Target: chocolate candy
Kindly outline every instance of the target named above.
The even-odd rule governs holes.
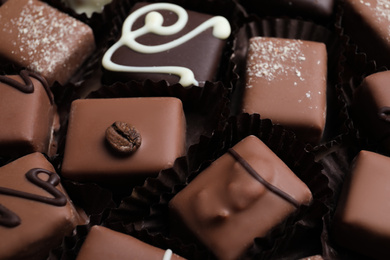
[[[279,224],[302,204],[310,204],[312,197],[310,190],[268,147],[255,136],[249,136],[241,141],[197,176],[168,203],[171,212],[172,230],[173,235],[189,240],[182,230],[187,230],[211,250],[218,259],[238,259],[253,243],[255,237],[264,237],[274,227]]]
[[[342,192],[338,203],[334,221],[333,232],[335,240],[341,245],[375,259],[389,259],[390,255],[388,248],[390,241],[390,227],[388,219],[390,212],[389,202],[388,204],[390,176],[388,170],[390,166],[390,158],[376,153],[362,150],[354,160],[352,169],[350,174],[344,183]]]
[[[76,225],[86,224],[87,220],[84,214],[80,215],[72,204],[60,183],[60,179],[53,167],[45,158],[41,153],[32,153],[16,160],[0,168],[0,236],[1,240],[0,247],[0,259],[45,259],[51,249],[59,245],[65,235],[71,235]]]
[[[358,126],[364,136],[369,139],[371,143],[375,142],[379,148],[386,152],[390,152],[390,113],[390,91],[388,87],[388,83],[390,79],[390,74],[389,70],[384,72],[379,72],[366,77],[355,93],[353,104],[353,110],[352,110]]]
[[[154,176],[161,170],[172,166],[176,158],[185,154],[185,142],[186,124],[181,101],[176,98],[161,98],[132,98],[76,100],[72,103],[62,169],[62,174],[71,180],[86,181],[102,181],[120,184],[121,183],[136,182],[136,180],[143,180],[147,177]],[[135,127],[142,137],[142,141],[138,149],[126,156],[113,152],[111,146],[107,144],[106,131],[115,121],[124,122]],[[113,145],[118,147],[119,143]]]
[[[164,250],[145,243],[135,238],[109,229],[102,226],[93,226],[81,248],[76,260],[86,260],[90,259],[99,260],[104,260],[108,259],[115,260],[127,259],[148,260],[185,260],[185,259],[175,254],[170,249]]]
[[[250,0],[241,0],[242,4],[247,7],[248,11],[263,15],[280,15],[299,16],[312,19],[319,21],[323,21],[330,18],[333,13],[335,2],[334,0],[315,0],[317,1],[309,0],[274,0],[270,1],[266,0],[260,0],[256,1]]]
[[[85,24],[73,18],[42,2],[35,0],[15,0],[8,1],[0,7],[0,38],[3,40],[0,48],[0,59],[13,63],[21,67],[26,67],[33,71],[37,72],[46,78],[50,86],[56,80],[62,84],[66,83],[81,65],[94,50],[95,46],[93,33],[91,28]]]
[[[270,118],[274,123],[283,125],[293,130],[301,140],[313,143],[319,143],[324,130],[326,118],[326,89],[327,67],[327,57],[325,45],[322,43],[307,41],[288,39],[261,37],[252,37],[247,55],[246,74],[246,84],[242,104],[242,111],[248,113],[259,113],[262,118]]]
[[[146,79],[150,79],[155,81],[166,80],[171,84],[180,83],[185,86],[204,84],[205,81],[211,81],[215,80],[226,38],[230,35],[230,24],[224,17],[207,15],[185,10],[177,5],[166,3],[157,3],[148,5],[137,3],[123,25],[121,38],[106,52],[103,61],[103,66],[111,79],[127,81],[132,80],[142,81]]]
[[[378,66],[390,66],[390,61],[388,58],[390,54],[390,40],[389,36],[390,32],[390,6],[388,0],[362,0],[358,1],[352,0],[345,0],[344,5],[343,26],[346,34],[351,37],[352,42],[356,44],[360,50],[364,52],[368,55],[368,59],[374,59],[377,63]]]
[[[0,152],[0,156],[13,157],[21,156],[35,151],[44,153],[50,156],[54,155],[57,145],[54,136],[59,129],[59,119],[54,101],[53,96],[45,79],[37,74],[24,70],[18,75],[0,76]]]

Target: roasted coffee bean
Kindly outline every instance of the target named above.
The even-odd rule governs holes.
[[[105,136],[107,142],[112,149],[116,152],[123,154],[130,154],[136,151],[140,147],[141,143],[141,136],[135,127],[125,122],[116,121],[112,125],[107,128]]]

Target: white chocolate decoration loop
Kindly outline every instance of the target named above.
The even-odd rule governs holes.
[[[172,254],[173,254],[172,250],[168,249],[165,251],[165,252],[162,260],[171,260]]]
[[[188,21],[188,15],[185,9],[177,5],[166,3],[155,3],[143,7],[135,11],[126,18],[122,28],[122,35],[118,42],[111,46],[105,54],[102,61],[103,67],[108,70],[122,72],[157,73],[172,74],[180,76],[179,83],[184,86],[199,85],[198,81],[196,80],[193,71],[187,68],[179,66],[147,66],[143,67],[122,65],[114,63],[111,59],[116,50],[124,45],[133,50],[141,53],[152,54],[166,51],[176,47],[190,40],[209,28],[213,27],[213,36],[220,39],[224,39],[228,38],[231,32],[230,25],[226,18],[219,16],[215,16],[204,22],[194,29],[181,37],[170,42],[158,45],[149,46],[137,42],[136,39],[139,37],[149,33],[153,33],[159,35],[172,35],[179,32],[184,29]],[[163,26],[164,19],[162,15],[154,10],[168,10],[177,14],[178,19],[174,24],[167,26]],[[134,31],[131,29],[135,21],[146,13],[144,26]]]

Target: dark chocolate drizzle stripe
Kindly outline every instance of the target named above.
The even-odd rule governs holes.
[[[40,202],[56,206],[65,206],[67,202],[66,196],[60,191],[56,187],[60,182],[60,178],[56,173],[43,169],[38,168],[34,168],[30,170],[24,175],[30,182],[43,189],[53,196],[53,198],[47,197],[16,190],[3,187],[0,187],[0,194],[5,195],[17,197]],[[5,214],[5,222],[10,221],[10,216],[15,215],[10,211],[5,212],[4,207],[0,209],[0,216],[1,214],[3,219]],[[42,173],[46,174],[50,177],[46,182],[37,176]],[[0,225],[4,225],[4,219],[2,222],[0,218]]]
[[[270,183],[268,182],[259,175],[256,170],[253,169],[250,164],[233,149],[229,147],[228,153],[233,156],[233,158],[241,164],[249,174],[250,174],[258,181],[266,187],[266,188],[282,198],[290,203],[297,208],[300,206],[300,203],[291,196],[278,188]]]
[[[20,75],[24,82],[24,84],[17,81],[7,76],[1,75],[0,76],[0,81],[13,87],[24,93],[33,93],[34,91],[34,86],[30,77],[32,77],[40,81],[46,92],[51,104],[53,104],[54,100],[48,84],[45,78],[38,74],[30,71],[25,70],[21,70],[23,71],[20,71]]]
[[[0,226],[10,227],[14,227],[20,225],[21,221],[21,219],[16,214],[0,204]]]

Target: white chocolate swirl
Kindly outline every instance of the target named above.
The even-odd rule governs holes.
[[[173,254],[172,250],[168,249],[165,251],[165,252],[162,260],[171,260],[172,254]]]
[[[179,66],[144,66],[144,67],[120,65],[112,62],[112,56],[116,50],[124,45],[133,50],[142,53],[152,54],[166,51],[176,47],[190,40],[209,28],[213,28],[213,36],[220,39],[224,39],[228,38],[231,32],[230,25],[226,18],[219,16],[215,16],[204,22],[194,29],[181,37],[170,42],[158,45],[148,46],[137,42],[136,39],[139,37],[149,33],[153,33],[159,35],[172,35],[179,32],[184,29],[188,21],[188,15],[185,9],[177,5],[166,3],[155,3],[143,7],[135,11],[126,18],[122,28],[122,35],[118,42],[111,46],[105,54],[102,61],[103,67],[108,70],[120,72],[156,73],[173,74],[180,77],[179,83],[184,86],[199,85],[194,75],[193,71],[187,68]],[[154,10],[168,10],[178,14],[178,19],[174,24],[167,26],[162,25],[164,20],[163,16]],[[146,13],[144,26],[132,32],[132,28],[135,21]]]

